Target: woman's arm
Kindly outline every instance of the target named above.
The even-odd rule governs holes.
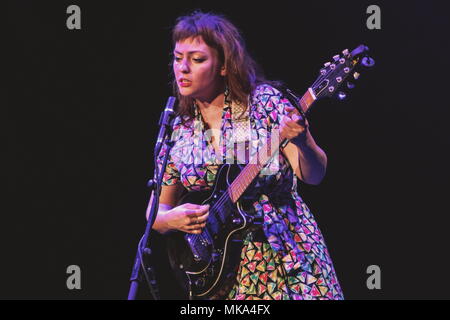
[[[157,231],[161,233],[165,233],[169,230],[167,224],[164,214],[169,210],[176,206],[178,200],[181,196],[183,192],[183,187],[180,182],[174,185],[166,186],[162,186],[160,195],[158,212],[154,223],[152,228]],[[153,199],[153,193],[152,193],[146,212],[146,219],[148,220]]]
[[[327,158],[326,154],[316,143],[308,130],[307,134],[308,136],[305,142],[296,142],[295,139],[291,140],[283,150],[283,152],[291,165],[297,177],[307,184],[318,185],[323,179],[325,175],[327,166]]]
[[[289,116],[285,116],[280,126],[280,136],[291,140],[283,150],[284,155],[286,156],[294,171],[298,178],[306,183],[316,185],[320,184],[324,177],[326,172],[327,162],[327,157],[324,151],[317,145],[308,128],[308,121],[293,113]],[[286,107],[287,112],[291,112],[295,109],[292,107]]]
[[[168,186],[162,186],[159,203],[158,213],[152,228],[160,233],[164,234],[171,230],[177,230],[188,233],[199,234],[205,226],[209,213],[209,206],[187,203],[177,206],[179,200],[185,188],[179,182],[174,185]],[[146,214],[147,219],[149,218],[151,199],[148,206]]]

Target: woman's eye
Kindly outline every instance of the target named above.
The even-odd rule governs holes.
[[[177,62],[181,61],[182,58],[178,57],[176,57],[173,59]]]
[[[193,60],[197,63],[201,63],[206,60],[203,58],[194,58]]]

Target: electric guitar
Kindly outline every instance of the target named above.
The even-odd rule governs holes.
[[[210,204],[209,215],[206,225],[201,234],[191,234],[175,231],[167,235],[167,247],[170,264],[178,280],[189,294],[191,299],[220,299],[225,298],[234,283],[240,260],[243,239],[248,233],[262,228],[263,221],[255,217],[251,201],[246,201],[244,193],[263,168],[279,150],[269,150],[266,143],[257,154],[257,161],[250,161],[247,165],[224,164],[219,167],[214,185],[211,192],[189,192],[179,203]],[[317,79],[300,99],[287,89],[288,98],[295,99],[294,104],[297,112],[303,116],[307,114],[314,102],[325,97],[336,97],[342,100],[346,97],[345,91],[354,87],[353,81],[357,80],[363,67],[370,67],[374,65],[374,60],[368,56],[368,47],[361,45],[351,52],[344,50],[341,55],[334,55],[332,61],[324,64]],[[280,149],[287,144],[289,140],[281,138]]]

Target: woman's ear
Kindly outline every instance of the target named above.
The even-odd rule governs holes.
[[[222,66],[221,69],[220,73],[222,77],[223,76],[226,76],[226,70],[225,66]]]

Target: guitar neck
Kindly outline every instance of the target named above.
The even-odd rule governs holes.
[[[232,202],[236,203],[238,200],[264,167],[274,155],[278,154],[280,147],[285,141],[284,137],[279,137],[278,143],[274,146],[270,138],[256,154],[254,159],[253,157],[229,187],[227,191]],[[306,115],[317,98],[310,87],[300,99],[299,103],[301,110]]]

